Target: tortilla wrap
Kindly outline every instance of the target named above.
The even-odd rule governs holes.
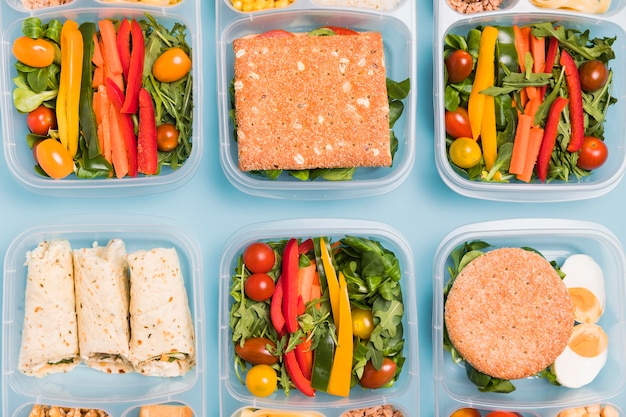
[[[67,372],[75,367],[79,362],[79,353],[75,304],[72,253],[70,243],[66,240],[41,241],[38,247],[26,254],[27,278],[25,296],[25,308],[18,368],[23,374],[39,377],[54,373]]]
[[[106,373],[125,373],[134,371],[129,356],[130,331],[129,326],[129,287],[125,243],[120,239],[111,239],[105,247],[95,245],[91,248],[74,249],[74,273],[80,357],[88,366]]]
[[[158,248],[147,251],[142,250],[129,254],[127,258],[130,271],[130,295],[131,359],[136,371],[146,375],[172,377],[183,375],[195,364],[194,332],[187,295],[177,253],[174,248]]]

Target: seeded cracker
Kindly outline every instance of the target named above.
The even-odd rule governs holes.
[[[386,87],[386,75],[382,37],[379,32],[367,32],[357,35],[311,37],[300,34],[290,38],[244,38],[233,41],[235,78],[234,82],[239,166],[242,171],[280,169],[294,170],[323,168],[391,166],[389,128],[389,111]]]
[[[518,248],[501,248],[486,253],[473,260],[459,273],[450,290],[445,305],[445,321],[450,341],[459,352],[474,368],[483,373],[501,379],[518,379],[534,375],[549,366],[565,348],[574,327],[574,310],[572,301],[561,279],[546,259],[536,253]]]

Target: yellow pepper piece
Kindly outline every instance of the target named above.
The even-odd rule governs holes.
[[[468,111],[473,138],[477,140],[481,132],[481,126],[483,121],[484,105],[485,95],[479,92],[494,85],[495,62],[495,48],[499,30],[494,27],[488,26],[483,29],[480,40],[479,47],[479,52],[476,66],[475,77],[468,103]]]
[[[56,106],[57,122],[60,142],[68,149],[73,158],[78,150],[79,126],[79,107],[82,72],[83,48],[83,39],[77,23],[71,20],[67,20],[64,24],[61,31],[61,67],[59,87]]]
[[[351,311],[347,284],[343,273],[339,271],[339,322],[337,330],[337,337],[338,345],[336,349],[327,390],[329,394],[346,397],[349,395],[352,370],[353,348],[353,340]]]
[[[481,128],[481,140],[483,156],[487,171],[490,171],[494,164],[497,157],[497,138],[495,114],[495,102],[493,96],[485,96],[484,101],[484,107]]]
[[[339,308],[340,286],[338,279],[325,242],[323,238],[320,238],[320,246],[322,262],[326,277],[330,301],[335,327],[338,327],[339,321]]]

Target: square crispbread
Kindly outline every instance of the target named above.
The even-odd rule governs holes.
[[[234,82],[239,168],[243,171],[280,169],[297,170],[303,169],[390,166],[392,162],[390,147],[389,114],[382,35],[377,32],[364,32],[358,35],[316,36],[298,35],[294,37],[281,38],[249,37],[233,41],[235,78]]]

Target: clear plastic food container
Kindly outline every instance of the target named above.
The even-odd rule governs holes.
[[[622,22],[626,19],[625,2],[621,0],[612,0],[610,7],[604,14],[592,14],[563,9],[555,10],[534,6],[530,0],[504,0],[499,10],[466,14],[457,12],[445,1],[434,1],[435,18],[434,49],[434,96],[435,135],[434,142],[436,167],[443,181],[456,192],[469,197],[492,200],[530,202],[554,202],[593,198],[607,193],[619,183],[626,171],[626,121],[623,116],[626,111],[626,82],[619,72],[626,64],[626,35]],[[617,38],[612,46],[616,58],[608,62],[614,73],[611,95],[618,101],[609,107],[604,124],[604,136],[608,149],[608,158],[604,164],[579,180],[573,174],[568,181],[558,180],[542,183],[535,179],[528,184],[515,179],[509,182],[488,182],[468,179],[457,172],[447,156],[445,121],[444,42],[446,35],[453,34],[466,36],[469,30],[481,26],[521,25],[546,21],[556,22],[564,27],[584,31],[589,30],[590,38],[598,37]]]
[[[626,260],[621,243],[614,234],[601,225],[592,222],[558,219],[539,218],[535,219],[513,219],[471,224],[460,227],[443,238],[436,252],[433,267],[433,350],[436,416],[447,416],[457,408],[466,407],[532,412],[545,416],[554,416],[560,409],[600,402],[618,394],[625,385],[626,352],[623,348],[626,336],[626,324],[624,307]],[[444,288],[450,277],[447,268],[452,265],[450,253],[463,243],[481,240],[493,246],[484,250],[503,247],[529,247],[539,251],[549,261],[555,260],[560,266],[569,255],[584,254],[591,256],[603,270],[606,293],[606,308],[598,323],[605,330],[609,340],[607,362],[593,381],[587,385],[576,389],[553,385],[544,379],[528,378],[513,381],[516,390],[508,394],[482,392],[468,379],[463,365],[454,363],[449,352],[443,347],[443,334]]]
[[[220,263],[219,306],[219,381],[220,415],[231,415],[242,406],[263,409],[279,409],[288,411],[307,410],[320,413],[328,417],[338,417],[348,410],[386,404],[391,404],[401,409],[408,416],[418,416],[419,381],[417,327],[417,315],[415,303],[415,276],[413,256],[407,241],[400,232],[388,225],[379,222],[349,219],[327,218],[304,218],[251,224],[236,231],[228,240],[223,249]],[[233,302],[230,292],[232,277],[243,250],[250,244],[257,241],[275,241],[293,238],[307,239],[322,236],[334,240],[349,236],[368,238],[378,241],[398,258],[402,275],[400,280],[404,302],[403,324],[405,341],[403,353],[406,359],[399,377],[392,387],[373,390],[364,390],[359,386],[352,388],[348,397],[333,396],[317,391],[314,397],[308,397],[297,390],[291,389],[288,397],[280,388],[267,397],[254,397],[237,377],[234,368],[234,350],[232,344],[232,332],[229,324],[231,307]]]
[[[207,414],[206,398],[203,394],[206,382],[205,345],[205,318],[203,296],[202,256],[199,244],[196,239],[176,223],[167,219],[131,215],[121,217],[113,216],[95,217],[83,216],[67,218],[29,229],[14,238],[7,250],[4,259],[2,342],[2,415],[9,417],[26,417],[34,404],[56,405],[65,407],[102,409],[111,415],[137,416],[140,405],[160,403],[178,403],[188,405],[197,417]],[[25,311],[25,293],[27,270],[25,264],[27,252],[33,250],[43,240],[64,239],[69,241],[73,249],[91,247],[94,242],[104,247],[111,238],[121,238],[124,242],[128,253],[141,249],[164,248],[175,248],[179,258],[195,332],[196,365],[182,376],[169,378],[142,375],[138,373],[108,374],[90,368],[82,364],[66,373],[53,374],[40,378],[24,375],[17,369]]]
[[[220,160],[224,174],[237,189],[250,194],[266,197],[296,199],[336,199],[360,197],[385,193],[399,186],[408,176],[414,163],[415,145],[415,114],[417,84],[416,71],[416,18],[413,1],[400,1],[392,10],[378,10],[362,7],[320,5],[314,0],[296,0],[289,6],[254,12],[241,12],[233,8],[230,0],[216,0],[217,75],[218,109],[220,139]],[[378,31],[382,33],[384,46],[387,77],[397,82],[410,78],[411,88],[408,96],[404,101],[405,111],[393,128],[399,143],[391,168],[358,168],[351,181],[329,181],[325,180],[303,181],[284,173],[276,180],[239,170],[237,145],[234,135],[234,126],[229,114],[231,107],[231,96],[229,89],[234,76],[232,41],[237,38],[274,29],[302,32],[315,29],[324,25],[347,27],[359,31]]]
[[[25,9],[20,0],[1,0],[0,5],[0,15],[2,23],[2,61],[6,63],[0,82],[2,94],[1,109],[4,156],[9,169],[15,180],[28,190],[44,195],[79,197],[104,197],[138,195],[165,191],[177,188],[187,182],[196,172],[200,163],[203,144],[201,133],[203,129],[202,115],[203,107],[203,74],[200,1],[196,0],[183,0],[175,5],[161,6],[138,2],[113,2],[94,0],[74,0],[67,4],[31,10]],[[22,35],[22,23],[28,17],[38,17],[45,23],[52,19],[59,19],[62,23],[67,19],[73,19],[79,23],[107,18],[119,19],[124,17],[128,18],[145,19],[145,13],[149,14],[170,31],[177,22],[185,27],[186,41],[192,48],[193,106],[193,117],[191,137],[192,149],[187,160],[176,169],[164,165],[159,175],[147,176],[140,174],[136,177],[84,179],[73,174],[55,181],[34,171],[35,163],[32,152],[25,137],[29,132],[26,122],[26,114],[18,112],[13,103],[12,94],[15,87],[13,79],[17,74],[15,67],[16,60],[12,52],[13,41]]]

